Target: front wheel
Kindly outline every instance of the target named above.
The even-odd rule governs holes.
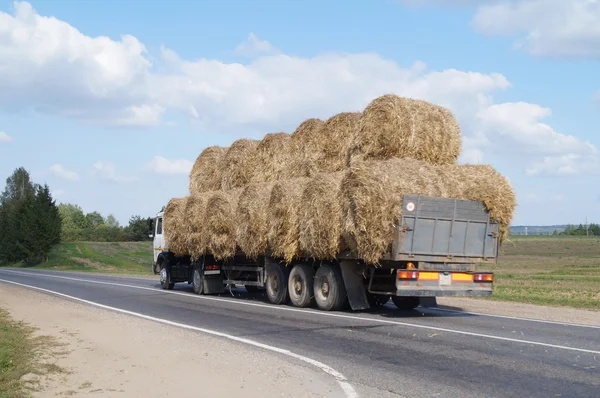
[[[321,310],[330,311],[336,311],[342,309],[346,303],[347,299],[347,294],[340,269],[337,264],[323,264],[316,272],[314,280],[314,294],[317,305]]]
[[[160,281],[162,289],[167,290],[171,290],[173,289],[175,284],[171,281],[171,275],[170,270],[168,266],[164,266],[161,268],[160,275]]]
[[[193,268],[192,281],[193,290],[195,294],[202,295],[204,290],[204,279],[202,271],[201,272],[200,267],[197,266]]]
[[[402,310],[412,310],[416,308],[420,303],[420,301],[419,297],[412,297],[396,296],[392,296],[392,300],[393,302],[396,306],[397,307]]]

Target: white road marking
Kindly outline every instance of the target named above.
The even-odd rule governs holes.
[[[428,308],[428,310],[439,311],[461,314],[465,314],[506,319],[510,319],[522,321],[535,322],[541,323],[552,324],[564,326],[569,326],[587,328],[600,329],[600,326],[580,324],[571,323],[555,321],[527,318],[508,316],[494,314],[490,314],[473,312],[454,310],[436,307]]]
[[[411,327],[421,329],[446,332],[456,334],[490,339],[502,341],[532,345],[593,354],[600,354],[600,351],[589,350],[585,349],[552,344],[539,342],[471,332],[453,329],[422,325],[404,322],[334,313],[322,311],[301,309],[292,307],[278,306],[256,303],[247,302],[238,300],[198,295],[174,291],[131,285],[82,279],[56,275],[40,274],[42,276],[53,278],[98,284],[130,288],[179,295],[190,298],[204,300],[221,302],[236,305],[242,305],[258,307],[273,310],[296,312],[326,317],[347,319],[393,325]],[[10,270],[3,270],[6,272],[19,274],[29,276],[31,273]]]
[[[333,376],[344,392],[345,396],[349,398],[358,398],[358,394],[350,384],[344,375],[331,367],[319,361],[295,353],[288,350],[250,340],[220,332],[171,321],[142,314],[110,306],[68,295],[58,292],[38,287],[2,279],[0,281],[3,282],[23,287],[32,289],[66,298],[104,309],[113,311],[168,325],[229,339],[238,342],[281,354],[291,357],[311,365],[332,376]]]

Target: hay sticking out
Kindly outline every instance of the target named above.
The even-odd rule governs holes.
[[[317,138],[317,144],[320,156],[317,162],[317,167],[320,172],[337,172],[345,170],[349,163],[349,156],[353,145],[355,141],[362,113],[358,112],[342,112],[328,119],[323,126]]]
[[[260,184],[249,184],[242,192],[238,203],[236,216],[237,222],[237,241],[240,248],[248,257],[255,258],[264,254],[268,244],[268,210],[273,184],[269,183],[264,183]]]
[[[249,161],[249,166],[253,171],[253,175],[252,182],[259,183],[276,181],[287,177],[289,173],[289,167],[294,156],[290,142],[291,136],[283,132],[277,133],[269,133],[261,140]]]
[[[187,197],[182,198],[174,198],[169,201],[164,211],[164,227],[163,225],[165,239],[170,251],[177,255],[186,255],[187,253],[185,230],[184,229],[185,209],[187,201]]]
[[[310,180],[307,179],[296,179],[292,180],[279,181],[274,184],[272,189],[268,209],[268,221],[269,225],[268,234],[268,244],[273,256],[283,258],[287,263],[300,256],[299,235],[299,208],[303,199],[302,196],[305,184]]]
[[[491,218],[501,224],[501,243],[506,237],[516,204],[515,194],[508,180],[490,166],[456,165],[436,166],[412,159],[393,159],[386,161],[360,163],[353,166],[346,175],[342,183],[342,189],[344,200],[344,237],[355,252],[368,263],[377,263],[389,249],[394,237],[394,228],[402,213],[402,202],[404,194],[412,194],[482,201],[490,212]]]
[[[462,141],[458,125],[450,112],[442,107],[423,101],[388,94],[373,100],[364,110],[357,133],[353,156],[358,156],[366,160],[385,160],[393,158],[412,158],[425,161],[432,164],[455,164],[460,154]]]
[[[343,214],[341,188],[341,183],[345,173],[339,172],[330,174],[321,174],[313,178],[305,185],[299,210],[299,219],[300,229],[299,238],[301,252],[318,259],[334,259],[344,249],[343,238]]]
[[[189,180],[189,188],[190,194],[196,194],[221,189],[221,168],[222,160],[226,152],[226,148],[216,146],[212,146],[203,150],[196,160],[190,173]]]
[[[250,164],[250,160],[257,148],[260,141],[247,139],[239,139],[232,144],[227,150],[223,158],[222,165],[222,173],[221,190],[227,190],[244,187],[251,182],[253,170]]]
[[[236,230],[237,226],[236,217],[236,209],[241,189],[227,191],[218,191],[212,192],[207,196],[206,207],[204,218],[204,226],[201,230],[202,234],[202,240],[206,245],[206,251],[219,260],[233,257],[237,249],[236,238]]]
[[[196,260],[206,253],[206,243],[203,239],[202,229],[205,225],[204,219],[205,215],[207,196],[206,194],[196,194],[189,196],[185,205],[183,231],[185,235],[185,240],[186,252],[191,255],[192,261]]]

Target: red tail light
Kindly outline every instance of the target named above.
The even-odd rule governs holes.
[[[217,270],[218,268],[218,266],[216,265],[206,265],[205,268],[205,270]]]
[[[411,271],[399,270],[398,269],[397,274],[398,279],[411,280],[417,280],[419,276],[419,272],[417,271]]]
[[[476,273],[474,274],[473,275],[473,281],[476,282],[493,282],[493,274],[491,273]]]

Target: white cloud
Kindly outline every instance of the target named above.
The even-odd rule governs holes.
[[[544,157],[541,161],[533,163],[533,165],[526,170],[527,175],[534,176],[572,176],[582,174],[600,174],[600,159],[596,156],[585,156],[573,153],[557,156],[550,156]]]
[[[183,159],[171,160],[165,158],[161,156],[155,156],[152,161],[148,164],[148,168],[152,171],[159,174],[183,174],[187,175],[191,171],[193,164],[191,161]]]
[[[50,172],[59,178],[73,181],[77,181],[79,180],[79,176],[76,172],[70,171],[64,168],[61,164],[55,164],[50,167]]]
[[[5,142],[9,142],[13,141],[12,137],[7,134],[7,133],[0,131],[0,143]]]
[[[235,50],[235,53],[242,56],[249,57],[258,55],[271,54],[279,53],[280,51],[269,42],[261,39],[253,33],[250,33],[246,40],[238,45]]]
[[[128,183],[133,182],[137,180],[136,178],[125,177],[121,175],[117,172],[116,164],[112,162],[99,161],[94,164],[94,168],[93,175],[100,179],[120,183]]]
[[[533,54],[540,56],[589,57],[600,57],[600,1],[596,0],[519,0],[515,1],[498,1],[493,4],[482,5],[473,20],[473,25],[479,32],[490,35],[521,36],[516,43],[516,47],[523,47]]]

